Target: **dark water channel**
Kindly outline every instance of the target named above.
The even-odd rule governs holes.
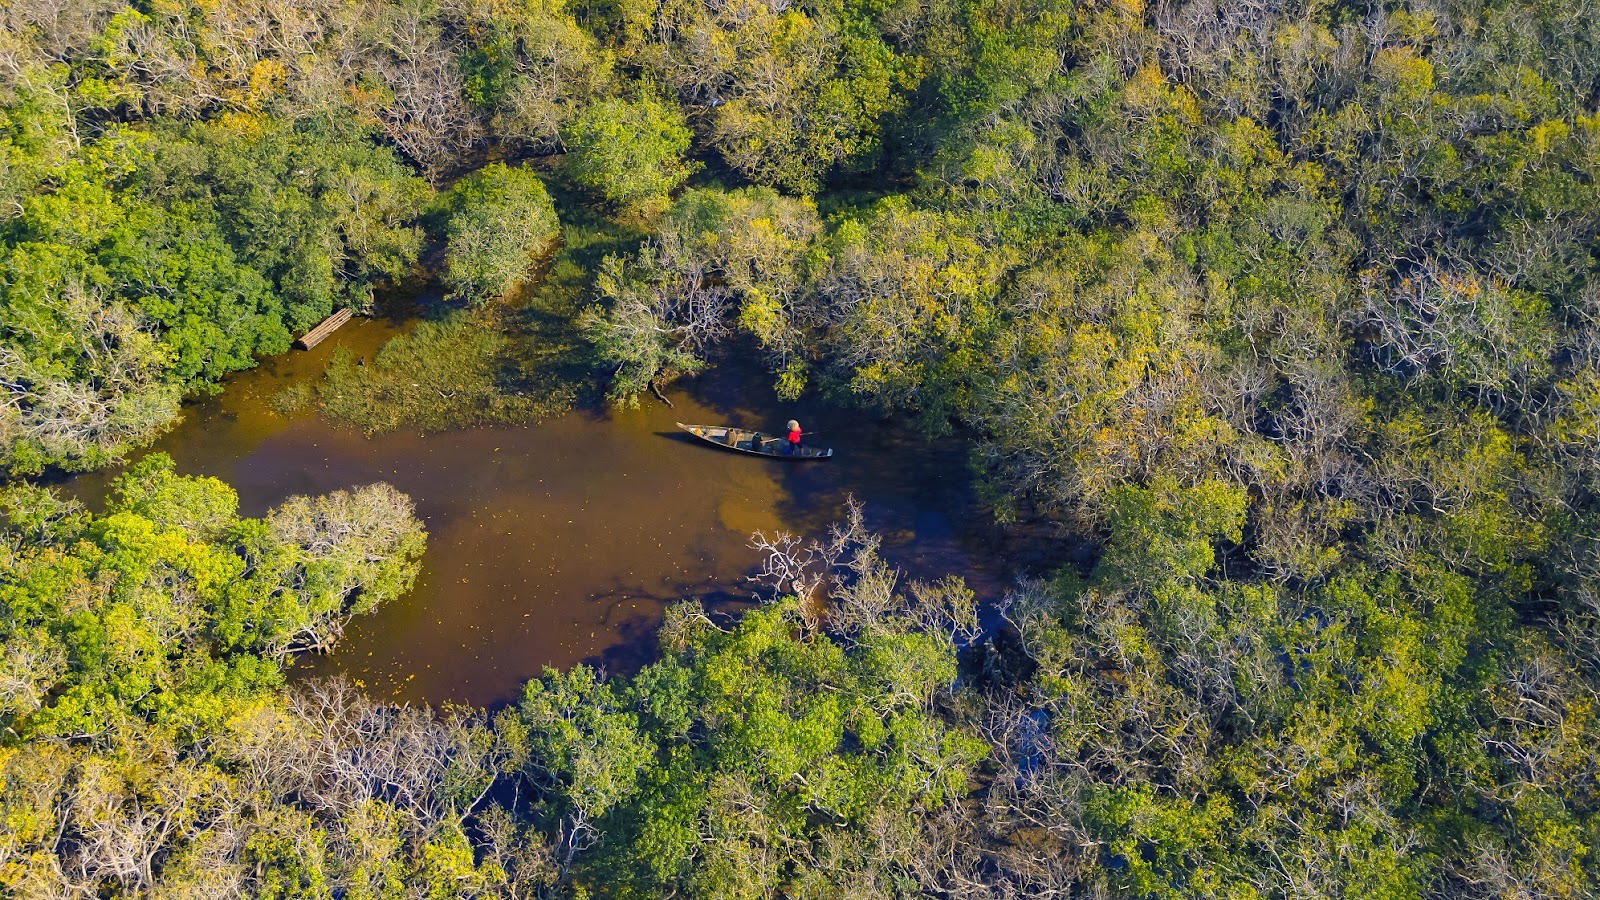
[[[490,703],[507,698],[544,667],[587,661],[625,672],[649,660],[663,606],[690,596],[728,606],[749,600],[755,587],[745,578],[760,561],[748,538],[757,529],[821,536],[852,494],[865,505],[868,524],[885,537],[885,555],[909,577],[964,576],[981,597],[997,597],[1012,570],[1005,538],[977,506],[959,440],[926,441],[900,427],[810,401],[781,405],[755,367],[722,366],[670,393],[675,410],[648,399],[639,410],[576,412],[525,427],[479,428],[427,435],[404,431],[369,438],[308,412],[285,418],[269,402],[282,387],[318,377],[336,346],[369,357],[402,327],[379,320],[356,320],[313,351],[291,353],[229,380],[223,393],[188,405],[183,423],[157,443],[183,473],[217,476],[238,490],[244,515],[259,515],[292,494],[316,494],[382,480],[411,495],[430,534],[422,572],[411,594],[353,623],[335,653],[301,662],[300,671],[348,673],[374,695],[416,701]],[[775,431],[792,415],[814,432],[813,444],[835,447],[835,459],[816,462],[775,461],[718,450],[677,431],[673,422],[726,423]],[[77,478],[70,488],[97,506],[110,475]]]

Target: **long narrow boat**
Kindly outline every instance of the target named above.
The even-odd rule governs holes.
[[[675,423],[681,428],[710,443],[723,448],[751,454],[791,460],[822,459],[832,457],[832,448],[816,448],[804,446],[796,453],[789,453],[786,439],[782,435],[769,434],[723,426],[706,426]]]

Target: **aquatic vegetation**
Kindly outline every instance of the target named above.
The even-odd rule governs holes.
[[[273,410],[282,416],[291,416],[310,408],[314,397],[314,389],[310,383],[298,382],[283,388],[272,395],[269,402]]]
[[[390,340],[368,364],[341,347],[329,362],[325,379],[316,386],[316,402],[324,414],[373,434],[404,427],[433,431],[478,425],[523,423],[567,409],[575,396],[575,388],[559,379],[543,379],[535,369],[524,367],[528,360],[517,355],[518,340],[506,321],[516,313],[503,312],[458,312],[441,321],[422,321],[408,334]]]

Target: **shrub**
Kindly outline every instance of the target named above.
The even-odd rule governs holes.
[[[504,295],[520,284],[531,268],[531,259],[550,250],[559,234],[559,224],[552,200],[538,176],[528,170],[511,168],[496,162],[463,179],[451,190],[449,200],[451,213],[447,226],[447,255],[445,281],[452,295],[478,304]]]
[[[635,101],[613,99],[590,106],[565,130],[564,139],[569,151],[565,164],[573,180],[609,201],[634,212],[651,213],[664,208],[672,191],[683,184],[695,168],[683,159],[690,146],[691,135],[680,109],[646,97]]]

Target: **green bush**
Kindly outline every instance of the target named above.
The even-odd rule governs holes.
[[[683,159],[690,147],[691,133],[679,108],[647,97],[634,101],[614,99],[595,104],[580,114],[563,135],[569,151],[565,165],[574,181],[616,205],[632,211],[648,213],[664,208],[672,191],[683,184],[695,168]]]
[[[447,255],[445,279],[452,295],[478,304],[504,295],[520,284],[531,269],[531,259],[548,251],[559,234],[559,224],[552,200],[538,176],[532,172],[494,163],[461,180],[451,191],[449,199],[451,213],[447,226]]]

